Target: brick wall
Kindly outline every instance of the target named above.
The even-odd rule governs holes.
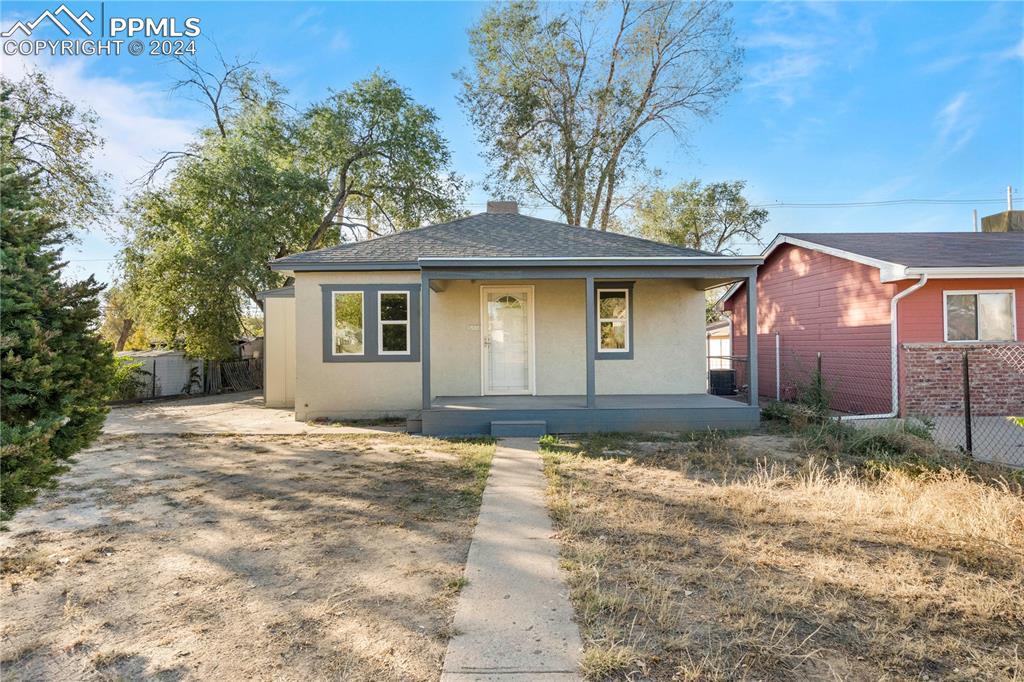
[[[969,355],[972,414],[979,416],[1003,416],[1024,413],[1024,343],[972,344],[929,343],[925,344],[903,344],[901,348],[900,373],[901,414],[929,416],[963,415],[962,355],[965,349]]]

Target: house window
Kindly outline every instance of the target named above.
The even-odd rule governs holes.
[[[404,355],[410,353],[410,315],[409,292],[389,291],[380,291],[378,295],[378,352],[383,355],[399,354]]]
[[[1010,291],[958,291],[945,293],[945,341],[1013,341],[1015,336],[1015,309],[1014,293]]]
[[[322,305],[323,363],[416,362],[420,361],[420,284],[392,284],[321,284]]]
[[[597,288],[598,321],[598,353],[629,353],[631,332],[630,325],[630,288]]]
[[[334,292],[332,301],[333,305],[333,355],[364,355],[364,333],[363,294],[360,290],[353,292]]]

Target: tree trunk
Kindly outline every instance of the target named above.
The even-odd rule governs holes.
[[[124,350],[124,346],[131,335],[134,324],[133,319],[124,319],[114,350],[119,352]]]
[[[617,169],[618,152],[609,164],[608,173],[608,178],[606,192],[602,209],[601,221],[600,226],[602,231],[607,231],[609,225],[612,203],[614,198],[615,178],[615,173]]]

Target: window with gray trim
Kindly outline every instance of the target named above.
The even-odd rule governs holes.
[[[332,354],[337,355],[364,355],[365,341],[363,293],[359,291],[337,291],[332,294]]]
[[[418,362],[420,358],[420,296],[421,288],[419,284],[322,284],[323,363],[363,362]]]
[[[595,286],[596,320],[596,359],[632,359],[633,352],[633,282],[597,282]]]
[[[408,291],[379,291],[378,296],[378,308],[379,342],[378,353],[383,354],[408,354],[410,350],[410,334],[409,303],[410,295]]]

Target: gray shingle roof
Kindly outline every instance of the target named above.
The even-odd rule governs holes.
[[[343,244],[315,251],[294,254],[274,261],[275,266],[302,265],[326,265],[368,263],[415,263],[418,258],[540,258],[674,257],[713,256],[707,252],[665,244],[625,235],[578,227],[518,214],[481,213],[447,223],[418,228],[366,241]]]
[[[866,257],[914,268],[925,267],[983,267],[1024,266],[1024,233],[931,232],[927,233],[783,233],[783,235],[825,246],[850,252]]]

